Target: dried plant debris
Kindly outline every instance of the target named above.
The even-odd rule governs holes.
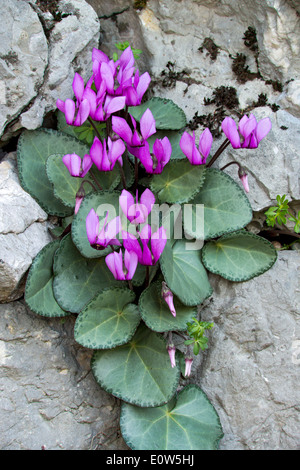
[[[231,110],[239,106],[239,103],[237,95],[237,90],[233,87],[225,86],[221,86],[214,89],[212,96],[212,98],[204,98],[204,104],[207,105],[215,104],[218,107],[224,107]]]
[[[243,39],[244,41],[245,46],[249,48],[251,51],[259,53],[259,50],[256,31],[254,27],[249,26],[247,30],[245,31]]]
[[[198,50],[202,53],[204,52],[204,48],[206,50],[212,61],[215,61],[219,53],[219,46],[217,46],[211,38],[207,37],[206,37],[201,45]]]
[[[133,6],[134,9],[139,10],[146,8],[147,4],[147,0],[135,0]]]
[[[224,108],[218,107],[213,113],[205,114],[199,116],[197,111],[189,122],[187,126],[190,130],[194,131],[200,126],[203,128],[209,128],[211,133],[214,138],[220,137],[222,133],[221,127],[221,123],[226,116],[226,112]]]
[[[253,80],[257,78],[261,78],[260,72],[251,72],[248,65],[246,65],[247,57],[245,54],[241,53],[236,53],[238,54],[234,57],[231,56],[232,59],[233,57],[232,70],[236,76],[239,83],[243,84],[249,81]]]
[[[53,18],[56,22],[60,22],[61,20],[70,15],[67,13],[63,13],[58,9],[59,1],[60,0],[37,0],[36,4],[41,11],[46,12],[48,11],[52,14]]]
[[[176,84],[176,81],[180,80],[181,81],[185,81],[184,78],[188,77],[188,73],[185,69],[179,72],[175,71],[175,63],[174,63],[170,61],[166,64],[166,69],[163,70],[160,75],[161,78],[160,83],[161,86],[167,88],[174,88]]]

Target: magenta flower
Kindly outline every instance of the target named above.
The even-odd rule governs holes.
[[[90,88],[86,89],[85,96],[89,103],[90,107],[90,112],[89,114],[92,119],[96,121],[105,121],[114,113],[124,108],[126,99],[124,96],[119,96],[115,97],[106,94],[105,86],[101,85],[99,89],[97,94]]]
[[[144,166],[147,173],[156,174],[160,174],[163,170],[164,166],[170,161],[172,151],[172,147],[168,138],[164,137],[163,139],[156,139],[153,145],[153,151],[154,152],[150,153],[149,144],[147,141],[144,144],[139,150],[138,156],[141,162]]]
[[[94,209],[91,209],[86,219],[86,226],[87,236],[91,246],[98,250],[102,250],[109,245],[114,245],[121,246],[121,243],[115,238],[117,234],[121,232],[121,220],[119,216],[113,219],[108,223],[108,211],[107,213],[101,230],[99,230],[99,218]]]
[[[137,225],[145,223],[149,214],[150,213],[155,202],[155,197],[153,193],[148,189],[143,192],[139,201],[138,196],[138,190],[136,193],[136,201],[130,192],[124,189],[121,194],[119,199],[119,203],[122,210],[125,215],[130,222]]]
[[[77,214],[79,210],[81,203],[84,198],[84,196],[79,195],[78,197],[76,194],[75,201],[75,205],[74,214]]]
[[[176,316],[176,312],[173,301],[173,294],[171,290],[168,287],[164,281],[162,284],[162,286],[161,295],[168,305],[170,311],[175,318]]]
[[[122,94],[126,96],[126,105],[131,106],[136,106],[141,104],[143,96],[148,88],[151,81],[151,78],[148,72],[146,72],[140,76],[138,69],[135,74],[134,78],[131,83],[126,86],[126,81],[123,87]]]
[[[81,160],[81,157],[74,153],[72,154],[63,155],[62,160],[64,164],[67,168],[71,176],[84,178],[90,169],[93,163],[91,158],[87,153]]]
[[[135,236],[127,232],[122,231],[123,239],[123,244],[125,248],[129,251],[133,251],[137,254],[139,263],[148,266],[152,266],[156,264],[162,253],[165,247],[167,240],[167,235],[164,227],[160,227],[156,232],[152,234],[150,225],[145,225],[140,233],[140,237],[141,245]],[[148,247],[150,241],[151,249]]]
[[[89,115],[90,111],[90,105],[88,100],[85,96],[85,91],[84,82],[81,76],[77,73],[75,73],[72,86],[76,99],[76,103],[71,99],[67,99],[65,102],[59,99],[57,100],[56,104],[58,109],[65,114],[66,121],[68,125],[77,126],[81,126],[85,122]],[[77,108],[77,115],[75,119],[76,110]]]
[[[191,372],[192,362],[193,364],[193,359],[190,357],[186,357],[185,360],[185,375],[184,373],[185,377],[186,377],[190,376]]]
[[[235,121],[230,117],[225,118],[222,123],[222,129],[226,136],[229,140],[233,148],[257,148],[260,142],[270,131],[272,126],[271,122],[269,118],[265,118],[258,122],[257,122],[255,117],[252,113],[248,118],[245,114],[241,119],[237,128]]]
[[[245,192],[249,192],[248,176],[247,174],[243,168],[240,168],[238,174],[241,181],[243,185]]]
[[[131,280],[135,273],[137,267],[138,261],[138,257],[136,253],[132,251],[130,252],[125,249],[124,259],[123,261],[123,257],[122,248],[118,253],[114,252],[106,256],[105,261],[109,269],[112,273],[115,279],[120,280]]]
[[[133,131],[125,119],[115,116],[112,117],[112,127],[113,131],[127,143],[128,149],[132,154],[136,155],[135,149],[142,146],[148,138],[156,132],[155,121],[152,113],[149,108],[144,112],[144,113],[140,120],[140,131],[137,130],[137,125],[135,119],[131,116]]]
[[[122,155],[125,150],[125,146],[122,140],[120,139],[113,141],[108,136],[107,145],[105,138],[102,144],[98,137],[95,137],[92,145],[90,149],[90,156],[92,160],[97,167],[101,171],[112,171],[114,167],[117,159],[122,166]]]
[[[213,139],[210,131],[207,127],[200,136],[199,141],[199,148],[197,148],[195,141],[196,140],[194,131],[192,136],[186,132],[184,132],[181,138],[180,143],[180,147],[182,151],[186,156],[189,160],[192,165],[198,165],[205,164],[211,149]]]
[[[167,347],[167,349],[169,356],[171,364],[171,366],[173,369],[176,365],[176,362],[175,357],[176,349],[174,345],[173,344],[169,344]]]

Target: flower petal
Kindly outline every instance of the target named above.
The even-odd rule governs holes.
[[[126,280],[131,280],[133,277],[135,273],[137,267],[138,261],[138,255],[133,251],[129,252],[129,251],[125,249],[124,260],[125,268],[126,268],[128,272],[126,276]]]
[[[202,133],[199,140],[199,148],[200,152],[204,158],[204,161],[201,163],[205,163],[208,156],[210,152],[213,140],[212,134],[208,128],[206,128]]]
[[[94,209],[91,209],[86,219],[86,226],[87,236],[89,241],[91,245],[95,245],[97,237],[99,228],[99,219]]]
[[[237,129],[235,121],[230,117],[226,117],[223,121],[221,125],[222,129],[224,133],[231,143],[232,147],[236,149],[241,147],[240,137]]]
[[[151,248],[155,263],[157,262],[161,255],[164,250],[167,241],[167,237],[166,230],[163,228],[165,227],[161,227],[152,235],[151,240]]]
[[[259,143],[270,131],[272,127],[271,121],[269,118],[265,118],[258,122],[256,129],[256,134],[257,142],[259,145]]]
[[[132,132],[128,124],[125,119],[116,116],[112,116],[112,127],[113,131],[123,139],[126,143],[130,144],[132,139]]]
[[[64,164],[67,168],[68,169],[71,176],[78,177],[80,176],[81,166],[81,157],[74,153],[72,154],[63,155],[62,160]]]
[[[84,81],[82,77],[76,72],[73,80],[72,87],[76,98],[79,103],[81,102],[84,91]]]
[[[65,115],[67,124],[72,125],[73,125],[73,122],[75,114],[75,104],[73,100],[69,99],[68,98],[65,102]]]
[[[149,108],[144,112],[144,113],[140,120],[140,128],[143,139],[145,140],[147,139],[156,132],[155,121],[155,120],[152,113]]]
[[[102,168],[103,150],[103,146],[101,142],[98,138],[99,137],[95,137],[92,145],[90,149],[90,155],[93,162],[100,171]]]

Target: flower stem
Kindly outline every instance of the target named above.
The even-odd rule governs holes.
[[[102,191],[103,189],[99,183],[96,177],[92,171],[90,169],[89,173],[91,176],[96,185],[99,189],[100,190]]]
[[[206,166],[210,168],[217,159],[230,143],[229,139],[226,139],[221,145],[212,158],[208,163]]]
[[[150,276],[148,275],[150,274],[149,271],[149,266],[146,266],[146,273],[145,286],[148,287],[149,285]]]
[[[122,166],[118,160],[118,162],[120,171],[123,187],[125,190],[126,188],[126,181],[124,171],[122,167]]]
[[[233,161],[229,163],[224,166],[225,167],[220,168],[220,171],[222,171],[228,167],[232,165],[236,165],[240,168],[238,169],[241,169],[241,165],[237,162]]]
[[[88,119],[88,120],[92,126],[96,134],[96,135],[102,144],[102,138],[96,126],[93,121],[89,116]]]
[[[134,291],[133,287],[132,282],[131,280],[128,280],[128,285],[130,289],[130,290]]]

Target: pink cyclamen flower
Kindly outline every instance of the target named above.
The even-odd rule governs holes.
[[[71,176],[84,178],[86,174],[87,174],[91,167],[93,163],[92,159],[91,158],[88,154],[83,157],[83,159],[82,160],[80,156],[74,153],[72,154],[63,155],[62,160],[64,164],[67,168]]]
[[[87,236],[91,246],[98,250],[102,250],[109,245],[114,245],[121,246],[121,243],[116,239],[116,235],[121,232],[121,220],[119,216],[113,219],[109,222],[107,222],[108,218],[108,211],[107,213],[101,230],[99,230],[99,224],[100,226],[99,218],[94,209],[91,209],[86,219],[86,226]]]
[[[173,316],[176,317],[176,311],[174,305],[173,299],[173,295],[172,291],[168,288],[167,284],[163,281],[162,283],[162,287],[161,294],[163,298],[166,302]]]
[[[66,121],[68,125],[77,126],[81,126],[86,120],[89,116],[90,110],[90,105],[88,100],[85,96],[85,91],[84,82],[81,76],[77,73],[75,73],[72,86],[76,99],[76,103],[71,99],[66,99],[65,102],[59,99],[57,100],[56,104],[58,109],[65,114]],[[77,114],[75,119],[76,110],[77,108]]]
[[[103,145],[96,135],[90,150],[90,156],[93,162],[100,171],[112,171],[117,161],[117,159],[122,166],[122,155],[126,149],[125,145],[121,139],[115,140],[117,141],[112,141],[110,137],[107,138],[107,144],[104,138]]]
[[[210,131],[207,127],[200,136],[199,141],[199,148],[197,148],[195,141],[196,140],[194,131],[192,136],[186,132],[184,132],[180,140],[180,147],[182,151],[186,156],[189,160],[192,165],[198,165],[205,164],[211,149],[213,139]]]
[[[136,120],[130,115],[133,129],[133,131],[125,119],[117,116],[112,116],[112,127],[113,131],[127,143],[128,149],[133,155],[138,156],[135,151],[138,148],[144,145],[145,141],[152,135],[156,132],[155,120],[149,108],[148,108],[141,117],[140,122],[140,128],[138,132]]]
[[[167,349],[169,356],[171,364],[171,366],[173,369],[176,365],[176,362],[175,357],[176,349],[174,345],[172,344],[168,344]]]
[[[186,357],[185,360],[185,375],[184,373],[185,377],[186,377],[190,376],[191,372],[192,362],[193,364],[193,359],[190,357]]]
[[[139,151],[138,156],[141,162],[144,166],[147,173],[156,174],[160,174],[163,170],[164,166],[170,161],[172,151],[172,147],[168,138],[164,137],[163,139],[156,139],[153,145],[153,150],[150,154],[149,144],[146,140],[143,147],[141,147]]]
[[[238,173],[240,179],[243,185],[245,192],[249,193],[248,175],[247,174],[243,168],[241,168]]]
[[[148,189],[145,190],[140,197],[140,200],[138,197],[138,191],[136,191],[136,201],[130,192],[124,189],[121,194],[119,199],[119,203],[122,210],[125,215],[130,222],[137,225],[145,223],[150,213],[155,202],[155,197],[153,193]]]
[[[138,260],[140,264],[148,266],[152,266],[156,264],[162,253],[165,247],[167,240],[167,236],[166,231],[164,227],[160,227],[156,232],[152,234],[150,225],[145,225],[140,233],[140,237],[141,245],[138,239],[133,235],[129,233],[124,231],[122,232],[123,238],[123,244],[125,248],[129,251],[134,251],[138,256]],[[150,241],[151,249],[148,247]]]
[[[257,148],[261,140],[268,134],[272,127],[271,122],[269,118],[265,118],[258,122],[252,113],[248,118],[245,114],[239,122],[238,129],[235,122],[231,117],[226,117],[223,121],[221,126],[224,133],[229,140],[233,148]]]
[[[106,88],[101,85],[97,94],[91,88],[87,89],[85,94],[86,98],[89,102],[90,107],[90,111],[89,116],[95,121],[105,121],[114,113],[124,108],[126,99],[124,96],[119,96],[115,97],[106,94]]]
[[[122,249],[118,252],[114,252],[106,256],[105,261],[109,269],[112,273],[115,279],[120,280],[131,280],[135,273],[137,267],[138,261],[138,257],[136,253],[132,251],[125,250],[124,257],[123,261],[123,256]]]
[[[151,78],[148,72],[146,72],[140,76],[138,69],[135,74],[134,78],[131,83],[126,86],[126,81],[123,87],[122,93],[126,98],[126,106],[137,106],[141,104],[143,96],[148,88],[151,81]]]

